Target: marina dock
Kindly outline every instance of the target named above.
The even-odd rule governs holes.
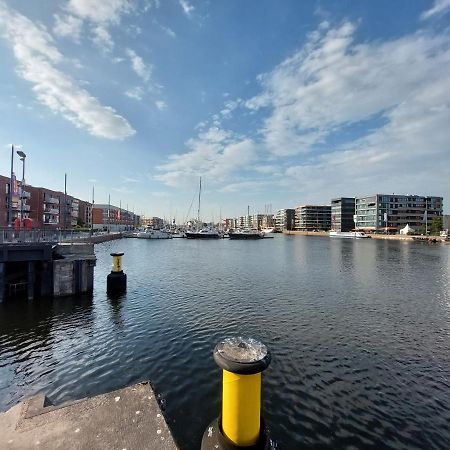
[[[41,448],[49,450],[57,449],[74,450],[94,449],[117,450],[145,449],[152,450],[176,450],[176,446],[150,383],[146,382],[104,394],[58,406],[52,405],[44,395],[38,395],[20,403],[0,415],[0,448],[23,450]]]

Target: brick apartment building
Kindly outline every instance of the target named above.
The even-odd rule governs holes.
[[[107,204],[95,204],[92,210],[92,214],[93,228],[96,230],[120,231],[134,228],[140,226],[140,217],[132,212],[122,208]]]
[[[46,188],[27,185],[22,189],[21,182],[13,179],[12,204],[12,215],[11,220],[8,220],[9,193],[10,179],[9,177],[0,176],[0,227],[7,227],[8,223],[12,224],[16,218],[20,216],[21,207],[22,209],[24,218],[28,218],[32,219],[34,228],[72,228],[78,225],[86,227],[90,227],[92,218],[92,205],[88,202],[83,201],[72,196]],[[22,197],[22,206],[20,201]]]

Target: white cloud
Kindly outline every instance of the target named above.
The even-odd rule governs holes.
[[[156,107],[160,110],[163,110],[167,108],[167,103],[165,101],[159,100],[160,101],[155,101],[155,103]]]
[[[127,0],[110,0],[106,1],[88,0],[69,0],[69,1],[66,7],[67,11],[85,20],[88,20],[95,23],[119,23],[122,14],[129,13],[132,9],[132,3]]]
[[[83,23],[81,19],[71,15],[62,15],[54,14],[55,24],[53,28],[53,32],[60,37],[69,37],[75,41],[75,42],[79,42]]]
[[[424,20],[437,15],[442,15],[449,11],[450,9],[450,0],[435,0],[433,6],[428,10],[423,13],[422,12],[421,18]]]
[[[104,51],[107,52],[111,52],[114,46],[114,42],[111,35],[106,26],[99,24],[92,28],[92,37],[94,44],[95,44]]]
[[[138,178],[121,175],[120,177],[123,183],[138,183],[141,181]]]
[[[160,24],[161,29],[169,36],[173,38],[176,38],[176,34],[171,28],[161,25]]]
[[[228,193],[245,192],[247,197],[251,193],[255,193],[259,191],[267,189],[268,185],[267,181],[263,180],[257,181],[245,181],[227,184],[220,190],[223,192]]]
[[[151,191],[153,192],[149,192],[149,196],[150,195],[157,198],[166,198],[171,197],[171,194],[167,192],[161,191]]]
[[[79,128],[85,128],[91,135],[112,139],[122,139],[136,133],[126,119],[117,114],[113,108],[101,104],[98,99],[94,97],[67,74],[57,68],[57,64],[63,61],[63,57],[54,44],[53,39],[43,26],[34,24],[31,20],[7,7],[5,3],[0,1],[0,26],[1,30],[12,46],[17,63],[17,72],[19,76],[33,84],[33,90],[38,100],[56,113],[60,114]]]
[[[150,80],[152,70],[152,66],[150,64],[146,64],[142,58],[138,55],[137,55],[135,51],[129,48],[125,51],[131,62],[132,68],[136,74],[146,82]]]
[[[411,100],[425,86],[442,78],[448,67],[448,39],[418,33],[391,41],[359,44],[354,43],[354,24],[346,23],[337,28],[328,28],[324,25],[311,35],[305,47],[277,66],[273,72],[259,76],[263,89],[261,94],[249,100],[246,104],[251,109],[266,108],[269,114],[261,131],[271,152],[277,155],[291,155],[312,150],[316,144],[323,143],[331,135],[354,123],[366,121],[380,114],[387,118],[386,112]]]
[[[129,89],[124,94],[130,98],[141,101],[144,95],[144,91],[142,87],[137,86]]]
[[[190,4],[188,0],[179,0],[179,3],[183,10],[186,15],[186,16],[190,17],[195,8]]]
[[[190,139],[186,144],[190,151],[183,154],[174,154],[169,156],[169,161],[157,168],[163,173],[154,177],[169,186],[178,186],[193,182],[200,175],[213,182],[223,182],[235,172],[245,168],[257,159],[255,143],[250,139],[240,137],[231,132],[216,128],[211,128],[201,133],[194,139]]]
[[[56,35],[71,38],[77,42],[80,40],[80,33],[84,22],[88,23],[90,28],[91,36],[93,43],[105,52],[110,52],[115,45],[109,30],[110,26],[119,24],[122,15],[127,14],[134,10],[135,6],[128,0],[110,0],[106,1],[86,0],[69,0],[67,4],[63,7],[64,14],[61,15],[55,14],[55,20],[54,31]]]

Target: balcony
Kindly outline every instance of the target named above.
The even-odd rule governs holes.
[[[57,215],[59,214],[59,210],[56,208],[44,208],[44,214],[53,215]]]
[[[49,219],[45,220],[44,218],[43,224],[46,225],[58,225],[59,223],[60,222],[56,219]]]
[[[27,191],[23,190],[21,193],[21,198],[24,199],[29,199],[31,197],[31,193]]]
[[[22,210],[25,212],[29,212],[31,208],[30,209],[30,205],[24,204],[22,206]],[[19,209],[20,211],[20,207],[19,205]]]
[[[49,197],[44,199],[44,203],[49,204],[59,204],[59,199],[53,197]]]
[[[71,217],[77,219],[78,217],[78,210],[76,211],[72,211],[71,213]]]

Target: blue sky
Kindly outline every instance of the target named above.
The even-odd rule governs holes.
[[[205,1],[183,0],[108,0],[62,0],[56,1],[0,0],[0,113],[1,175],[9,174],[9,143],[21,144],[27,155],[27,183],[63,190],[65,171],[68,175],[68,192],[88,200],[94,184],[97,203],[111,202],[148,215],[185,219],[201,175],[204,185],[203,220],[244,214],[249,204],[253,212],[264,212],[267,203],[274,210],[311,202],[328,203],[333,196],[356,196],[377,192],[443,195],[446,210],[450,187],[450,0],[382,1],[311,1],[227,0]]]

